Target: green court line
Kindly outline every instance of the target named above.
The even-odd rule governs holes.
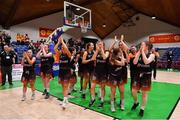
[[[174,69],[171,71],[169,71],[165,69],[157,69],[158,71],[169,72],[180,72],[180,70]]]
[[[180,92],[180,85],[176,84],[165,83],[153,82],[152,86],[152,90],[149,92],[147,105],[145,109],[145,114],[143,118],[144,119],[167,119],[173,108],[176,103],[176,102],[180,95],[179,90]],[[138,111],[139,113],[140,105],[137,110],[133,111],[130,110],[133,103],[133,100],[131,96],[130,88],[129,84],[131,82],[128,82],[128,83],[125,87],[125,111],[121,111],[119,107],[119,93],[117,89],[116,98],[116,104],[115,102],[116,108],[116,112],[112,113],[110,109],[109,99],[110,91],[109,87],[106,87],[106,92],[104,108],[102,109],[98,109],[97,107],[100,102],[96,96],[96,101],[94,105],[90,109],[88,106],[90,99],[89,89],[88,91],[87,89],[87,95],[85,100],[81,98],[81,93],[77,92],[72,93],[72,95],[76,97],[68,100],[70,102],[75,104],[100,113],[111,116],[112,117],[120,119],[140,119],[138,116]],[[61,86],[58,83],[58,78],[56,77],[55,79],[51,81],[50,86],[50,94],[56,97],[61,99],[63,98]],[[36,81],[36,86],[37,90],[42,92],[43,91],[43,87],[39,76]],[[78,78],[78,82],[75,87],[79,90],[80,86]],[[139,99],[141,104],[141,94],[139,94]],[[96,92],[98,92],[99,87],[97,86]]]
[[[13,81],[13,86],[10,86],[7,82],[4,86],[0,86],[0,90],[13,89],[11,88],[21,87],[22,85],[21,81]]]

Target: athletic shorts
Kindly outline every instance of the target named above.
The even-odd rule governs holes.
[[[67,68],[68,69],[60,69],[59,72],[59,83],[65,82],[69,82],[69,81],[71,78],[73,74],[73,71],[72,70]]]
[[[134,76],[134,81],[132,81],[132,88],[137,90],[141,90],[140,89],[144,91],[150,91],[151,89],[151,81],[152,73],[150,72],[146,73],[140,73]]]
[[[116,86],[118,82],[117,78],[111,75],[109,75],[107,81],[107,85],[110,86]]]
[[[93,75],[92,82],[94,82],[98,84],[105,83],[107,82],[107,74],[102,74],[94,73]]]
[[[45,67],[41,68],[41,77],[43,78],[47,78],[52,79],[53,77],[53,73],[52,68],[48,67]]]
[[[127,67],[125,66],[125,67],[122,67],[122,75],[121,75],[121,78],[122,80],[120,80],[118,84],[127,84],[127,80],[128,80],[128,72],[127,72]],[[122,82],[123,81],[123,82]]]
[[[70,83],[76,83],[77,81],[77,76],[75,71],[74,70],[70,78]]]
[[[28,82],[35,81],[36,77],[35,71],[26,71],[28,70],[24,71],[21,78],[21,82]]]

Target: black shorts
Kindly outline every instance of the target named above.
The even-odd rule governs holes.
[[[127,66],[123,66],[125,67],[122,67],[122,71],[121,78],[123,80],[123,84],[126,84],[127,83],[128,77]],[[120,82],[120,84],[121,84],[121,83]]]
[[[41,67],[41,76],[44,77],[53,77],[53,71],[51,67]]]
[[[136,72],[131,70],[130,72],[131,84],[130,82],[132,88],[132,84],[134,80],[135,82],[135,78],[137,74]]]
[[[79,77],[83,76],[83,70],[82,69],[78,69],[78,76],[81,76]]]
[[[23,73],[21,79],[22,82],[29,81],[35,81],[36,77],[35,71],[23,71]]]
[[[73,71],[70,78],[70,83],[76,83],[77,81],[77,76],[75,71],[73,69]]]
[[[76,78],[77,76],[76,77],[76,73],[73,69],[71,76],[71,78]]]
[[[108,76],[107,85],[111,86],[115,86],[119,83],[118,82],[117,78],[111,75]]]
[[[99,84],[108,82],[107,81],[107,74],[98,73],[94,73],[93,76],[92,81],[98,83]]]
[[[83,65],[80,65],[78,69],[79,74],[80,73],[83,73]]]
[[[152,73],[150,72],[146,72],[148,73],[138,73],[138,74],[134,76],[134,81],[132,81],[132,88],[137,90],[141,90],[140,89],[144,91],[150,91],[151,89],[151,81]]]
[[[83,67],[83,74],[90,73],[90,74],[94,73],[94,67],[93,66],[85,65]]]
[[[60,69],[59,72],[59,83],[64,82],[69,82],[69,81],[71,78],[73,74],[73,71],[69,68],[65,69]]]

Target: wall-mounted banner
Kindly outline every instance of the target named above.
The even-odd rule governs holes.
[[[163,35],[149,36],[149,41],[152,43],[169,43],[180,42],[180,34],[170,34],[166,35]]]
[[[40,37],[44,37],[47,38],[54,30],[55,29],[44,28],[40,27],[39,30],[39,35]]]

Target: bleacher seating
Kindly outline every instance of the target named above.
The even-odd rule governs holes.
[[[15,45],[17,44],[13,45],[14,49],[18,56],[18,60],[20,64],[21,61],[23,56],[23,52],[28,50],[28,45]]]

